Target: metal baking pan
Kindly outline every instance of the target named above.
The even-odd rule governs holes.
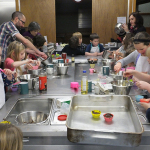
[[[77,143],[86,144],[106,145],[123,146],[129,146],[127,147],[138,146],[140,143],[142,134],[144,130],[142,125],[139,119],[132,100],[129,96],[124,95],[104,96],[100,95],[98,96],[94,96],[90,95],[84,96],[80,95],[82,96],[74,96],[70,105],[70,109],[69,114],[67,118],[66,124],[67,128],[67,137],[69,141]],[[105,122],[103,115],[103,114],[107,113],[112,113],[114,116],[112,122],[109,123]],[[96,119],[93,118],[91,112],[93,110],[100,110],[101,112],[100,118]]]

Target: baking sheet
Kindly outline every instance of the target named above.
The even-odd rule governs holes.
[[[141,135],[143,131],[143,127],[140,121],[136,112],[132,101],[130,97],[128,96],[122,96],[118,95],[110,96],[105,96],[99,95],[101,96],[74,96],[71,103],[69,115],[66,122],[68,138],[70,141],[74,142],[90,144],[116,145],[119,146],[135,146],[139,145],[141,139]],[[110,123],[105,122],[103,115],[103,114],[107,113],[112,113],[114,116],[113,121]],[[91,111],[94,110],[100,110],[101,114],[99,119],[94,119],[92,116]],[[93,134],[96,134],[96,137],[93,137]],[[104,139],[105,143],[101,143]],[[114,140],[112,140],[112,135],[114,138]],[[130,140],[134,138],[134,140]]]

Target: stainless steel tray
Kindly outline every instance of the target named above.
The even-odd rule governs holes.
[[[82,96],[74,96],[70,105],[70,109],[69,114],[67,118],[66,124],[67,128],[67,137],[69,141],[78,143],[87,144],[93,144],[121,146],[127,146],[131,147],[134,146],[138,146],[140,143],[142,134],[144,130],[142,125],[140,121],[139,120],[137,113],[134,107],[132,99],[128,96],[119,95],[109,96],[104,96],[100,95],[98,96],[94,96],[90,95],[84,96],[80,95]],[[105,122],[103,115],[103,114],[107,113],[112,113],[114,116],[113,121],[110,123]],[[99,119],[94,119],[92,116],[91,111],[94,110],[100,110],[101,114]]]

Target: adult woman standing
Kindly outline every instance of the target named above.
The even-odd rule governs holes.
[[[24,32],[23,35],[23,36],[27,36],[31,38],[32,39],[37,35],[41,33],[39,33],[40,29],[40,25],[36,22],[31,22],[28,27],[28,31]]]
[[[24,32],[23,35],[23,36],[28,37],[30,37],[33,41],[33,39],[37,39],[36,38],[39,34],[42,38],[42,35],[39,33],[40,29],[40,25],[36,22],[31,22],[28,27],[28,31]],[[47,52],[47,44],[45,40],[44,46],[43,44],[42,48],[39,49],[40,51]]]
[[[143,19],[141,15],[137,12],[132,12],[129,16],[129,22],[127,26],[127,24],[123,24],[122,26],[123,28],[126,32],[127,33],[131,32],[131,33],[135,34],[139,32],[143,32],[146,31],[145,27],[143,25]]]

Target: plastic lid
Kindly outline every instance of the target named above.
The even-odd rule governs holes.
[[[83,73],[86,73],[86,70],[83,70]]]
[[[67,115],[59,115],[58,118],[58,120],[63,121],[65,121],[67,119]]]

